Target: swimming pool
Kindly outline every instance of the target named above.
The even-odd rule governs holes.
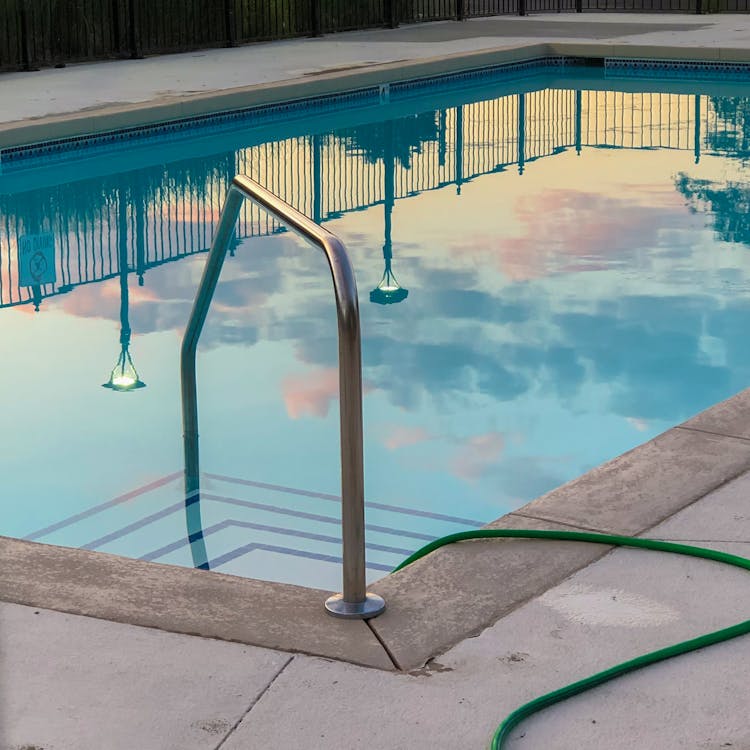
[[[236,172],[246,172],[345,240],[357,275],[362,310],[368,575],[376,579],[429,538],[490,521],[743,388],[749,380],[743,328],[748,305],[747,160],[750,87],[741,75],[733,82],[644,79],[581,67],[552,66],[391,96],[359,100],[223,123],[210,122],[168,135],[145,133],[129,142],[99,143],[4,162],[0,182],[1,386],[6,397],[0,464],[5,480],[1,534],[335,590],[339,589],[339,475],[335,312],[323,259],[254,208],[243,212],[202,341],[198,364],[203,484],[201,519],[206,559],[184,510],[178,347],[227,185]],[[147,387],[128,394],[101,387],[125,348]]]

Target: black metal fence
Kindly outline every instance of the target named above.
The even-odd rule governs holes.
[[[388,0],[214,0],[3,0],[0,9],[0,70],[31,69],[45,65],[59,65],[70,62],[166,53],[202,48],[227,46],[265,40],[279,39],[385,25]],[[447,4],[449,0],[416,0],[415,4]]]
[[[750,0],[2,0],[0,10],[0,70],[33,69],[72,62],[175,52],[201,48],[231,46],[257,41],[319,35],[324,33],[416,22],[541,12],[600,11],[687,12],[750,12]]]

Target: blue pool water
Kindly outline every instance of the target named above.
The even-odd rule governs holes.
[[[369,578],[378,578],[427,539],[492,520],[745,387],[750,379],[746,324],[750,312],[749,197],[750,84],[743,81],[614,78],[588,68],[546,69],[394,97],[266,116],[259,126],[251,117],[180,132],[5,161],[0,176],[0,342],[2,534],[181,565],[205,565],[221,572],[340,589],[336,314],[324,259],[253,207],[244,209],[204,333],[198,362],[203,486],[200,514],[205,547],[194,545],[197,517],[184,506],[178,349],[228,181],[237,172],[247,173],[338,234],[348,246],[358,280],[362,321]],[[125,344],[146,387],[127,394],[102,388]]]

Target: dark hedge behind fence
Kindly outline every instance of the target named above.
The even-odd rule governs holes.
[[[608,10],[705,12],[710,11],[750,11],[750,0],[0,0],[0,70],[28,69],[71,62],[121,57],[133,57],[211,47],[232,46],[256,41],[287,38],[413,22],[550,11],[598,11]]]

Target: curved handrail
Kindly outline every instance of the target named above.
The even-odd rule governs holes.
[[[251,200],[319,247],[325,255],[331,272],[337,308],[339,355],[340,428],[342,483],[343,592],[326,600],[326,609],[335,616],[355,618],[371,618],[383,611],[385,604],[381,598],[366,591],[365,572],[361,349],[358,297],[355,276],[343,243],[335,236],[246,176],[238,175],[234,179],[224,204],[182,343],[181,354],[181,380],[184,441],[186,502],[200,494],[196,370],[195,363],[198,342],[206,319],[242,203],[246,199]]]

